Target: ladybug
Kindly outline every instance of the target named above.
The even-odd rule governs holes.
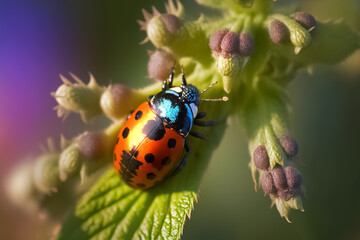
[[[191,130],[193,124],[201,126],[210,126],[216,123],[213,121],[206,122],[197,120],[203,118],[206,114],[202,112],[198,114],[198,107],[200,102],[200,92],[194,85],[187,84],[185,76],[182,69],[182,83],[180,87],[172,87],[174,76],[174,69],[169,78],[169,83],[165,80],[162,87],[162,91],[153,96],[148,97],[150,100],[141,104],[129,117],[120,130],[114,150],[113,159],[114,166],[121,177],[127,184],[136,189],[146,189],[151,187],[180,171],[184,167],[190,148],[185,138],[190,135],[204,140],[204,136],[197,132]],[[218,99],[201,99],[209,101],[227,101],[226,97]],[[181,158],[183,150],[185,150],[185,156]],[[214,85],[214,83],[202,92],[202,93]]]

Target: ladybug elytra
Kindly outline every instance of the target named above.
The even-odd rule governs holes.
[[[125,182],[132,187],[138,189],[146,189],[151,187],[180,171],[184,167],[190,148],[185,138],[189,135],[203,139],[205,138],[199,133],[191,130],[193,124],[204,126],[210,126],[215,124],[215,121],[206,122],[197,120],[207,115],[204,112],[198,113],[198,108],[200,101],[200,92],[194,85],[187,84],[185,76],[182,70],[182,83],[180,87],[172,87],[174,76],[174,69],[169,78],[169,83],[165,80],[162,87],[162,91],[151,97],[149,101],[143,103],[132,113],[119,132],[117,141],[114,150],[114,166],[117,171]],[[226,97],[218,99],[207,99],[213,101],[227,101]],[[182,153],[185,148],[185,156],[181,158]]]

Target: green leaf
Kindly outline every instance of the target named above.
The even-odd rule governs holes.
[[[247,132],[249,139],[249,150],[251,154],[257,146],[262,145],[266,146],[270,160],[270,165],[272,169],[277,164],[284,165],[286,157],[278,140],[282,135],[288,133],[288,125],[287,121],[288,115],[287,103],[285,98],[281,97],[282,93],[277,89],[269,87],[268,82],[273,80],[269,78],[259,79],[258,88],[254,90],[254,95],[251,96],[241,113]]]
[[[284,46],[273,44],[275,49],[284,56],[302,64],[325,63],[331,64],[339,62],[343,60],[360,47],[359,46],[360,39],[358,34],[351,30],[348,26],[343,23],[334,23],[336,22],[322,23],[318,22],[315,29],[311,33],[312,39],[309,45],[301,50],[299,54],[295,54],[292,46]]]
[[[196,200],[200,181],[212,152],[219,143],[225,128],[225,121],[212,128],[199,130],[207,136],[207,140],[189,139],[192,150],[187,161],[185,168],[178,174],[168,179],[164,183],[145,191],[141,190],[135,190],[124,183],[114,169],[109,170],[78,203],[74,211],[65,222],[58,238],[61,239],[131,239],[179,239],[187,216],[189,216]],[[209,119],[224,119],[230,108],[224,107],[224,103],[203,103],[204,108],[210,114]]]

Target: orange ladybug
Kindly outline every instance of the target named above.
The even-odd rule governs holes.
[[[198,113],[198,107],[200,102],[200,91],[194,86],[186,83],[185,75],[182,70],[182,83],[180,87],[172,87],[174,72],[173,70],[169,78],[169,83],[165,80],[161,92],[151,97],[149,102],[144,102],[134,111],[120,130],[114,150],[113,161],[115,168],[125,182],[132,187],[138,189],[147,189],[166,179],[183,168],[190,148],[186,141],[188,135],[204,139],[201,134],[191,130],[193,124],[204,126],[210,126],[215,124],[215,121],[205,122],[197,120],[207,115],[204,113]],[[201,100],[226,101],[226,97],[218,99],[201,99]],[[185,156],[181,158],[182,153],[185,148]]]

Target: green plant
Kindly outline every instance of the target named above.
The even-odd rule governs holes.
[[[37,158],[35,165],[24,167],[20,170],[25,182],[16,179],[18,184],[27,183],[17,201],[25,200],[26,204],[40,205],[52,217],[60,219],[76,199],[96,181],[97,182],[81,200],[64,224],[59,239],[85,239],[92,238],[104,239],[112,237],[125,239],[138,238],[150,239],[154,238],[175,239],[179,238],[186,218],[190,213],[197,198],[199,184],[212,152],[220,142],[229,115],[236,115],[244,125],[249,137],[250,167],[256,187],[259,179],[264,192],[268,194],[282,216],[288,219],[288,213],[291,208],[302,210],[301,190],[301,175],[294,167],[298,150],[297,142],[290,136],[288,120],[289,108],[289,97],[285,88],[300,69],[319,63],[338,63],[359,47],[359,37],[341,22],[318,23],[311,15],[299,12],[289,16],[277,13],[271,2],[266,0],[247,1],[243,0],[236,1],[198,0],[198,3],[218,9],[223,14],[219,17],[201,16],[197,21],[187,21],[182,4],[169,1],[166,14],[160,14],[154,7],[153,14],[143,11],[145,20],[138,22],[147,34],[146,41],[151,41],[157,50],[151,53],[148,66],[149,76],[160,81],[143,89],[132,89],[120,84],[113,84],[106,88],[98,85],[92,75],[87,85],[71,73],[75,84],[62,76],[63,83],[53,95],[59,103],[57,110],[60,118],[72,111],[80,114],[84,122],[102,113],[113,120],[113,124],[100,133],[86,132],[71,140],[62,139],[61,150],[56,150],[50,140],[47,152]],[[183,64],[189,82],[204,90],[211,82],[220,82],[206,93],[206,98],[216,98],[227,93],[230,100],[226,103],[201,103],[200,110],[208,113],[208,119],[214,119],[219,122],[216,127],[199,130],[207,136],[207,141],[191,139],[192,151],[185,169],[158,187],[145,191],[135,190],[124,184],[113,169],[107,170],[111,164],[112,152],[116,136],[128,113],[160,89],[162,79],[166,79],[174,65],[179,73],[179,64]],[[97,181],[104,170],[108,171]]]

